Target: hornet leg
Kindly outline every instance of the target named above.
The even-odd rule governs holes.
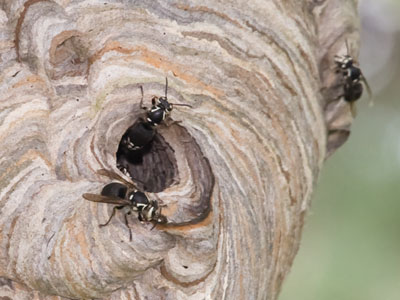
[[[127,215],[130,215],[131,212],[130,211],[128,212],[124,215],[125,221],[125,223],[129,230],[129,240],[132,241],[132,234],[131,229],[129,225]]]
[[[140,86],[142,98],[141,96],[140,107],[140,108],[144,110],[147,110],[147,107],[143,106],[143,101],[144,95],[143,88],[144,87]]]
[[[116,210],[122,209],[125,206],[115,206],[113,209],[112,213],[110,217],[107,222],[103,224],[99,224],[100,227],[107,226],[115,214]]]

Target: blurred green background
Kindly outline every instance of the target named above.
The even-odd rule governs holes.
[[[361,1],[360,14],[362,25],[360,63],[365,76],[373,90],[374,107],[369,107],[366,94],[357,104],[357,116],[353,124],[350,139],[326,162],[314,194],[311,210],[306,220],[301,246],[291,272],[283,285],[279,300],[400,300],[400,100],[400,19],[400,1],[380,0]]]

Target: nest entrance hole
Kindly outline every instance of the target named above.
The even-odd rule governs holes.
[[[190,183],[190,188],[186,184],[187,193],[181,193],[179,199],[171,200],[176,202],[177,208],[170,211],[166,208],[166,215],[172,224],[176,225],[195,224],[205,219],[209,214],[211,210],[211,198],[215,180],[209,161],[204,155],[200,147],[194,138],[187,129],[176,122],[169,125],[164,124],[158,127],[151,142],[140,150],[127,152],[123,143],[124,137],[128,130],[121,139],[117,155],[117,164],[122,171],[126,170],[127,175],[131,177],[138,187],[144,191],[155,193],[160,192],[173,185],[181,183],[181,180]]]

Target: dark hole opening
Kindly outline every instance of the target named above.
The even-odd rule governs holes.
[[[188,130],[177,122],[164,123],[155,129],[143,125],[144,120],[139,118],[133,125],[129,127],[121,138],[118,150],[116,155],[118,168],[133,180],[140,190],[155,193],[160,192],[182,180],[190,180],[190,184],[194,185],[192,192],[178,199],[181,209],[171,212],[167,215],[171,226],[189,224],[195,224],[205,219],[211,211],[211,198],[215,181],[209,161],[204,155],[195,139]],[[185,170],[184,177],[180,178],[177,159]],[[139,144],[144,147],[139,148]],[[141,125],[134,127],[139,123]]]

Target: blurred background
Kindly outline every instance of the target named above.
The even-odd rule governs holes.
[[[311,210],[306,220],[301,247],[294,262],[292,270],[283,286],[279,300],[400,300],[400,100],[400,0],[365,0],[360,2],[361,39],[360,66],[373,91],[374,106],[369,108],[367,92],[357,104],[357,116],[353,124],[350,138],[326,163],[314,194]]]

